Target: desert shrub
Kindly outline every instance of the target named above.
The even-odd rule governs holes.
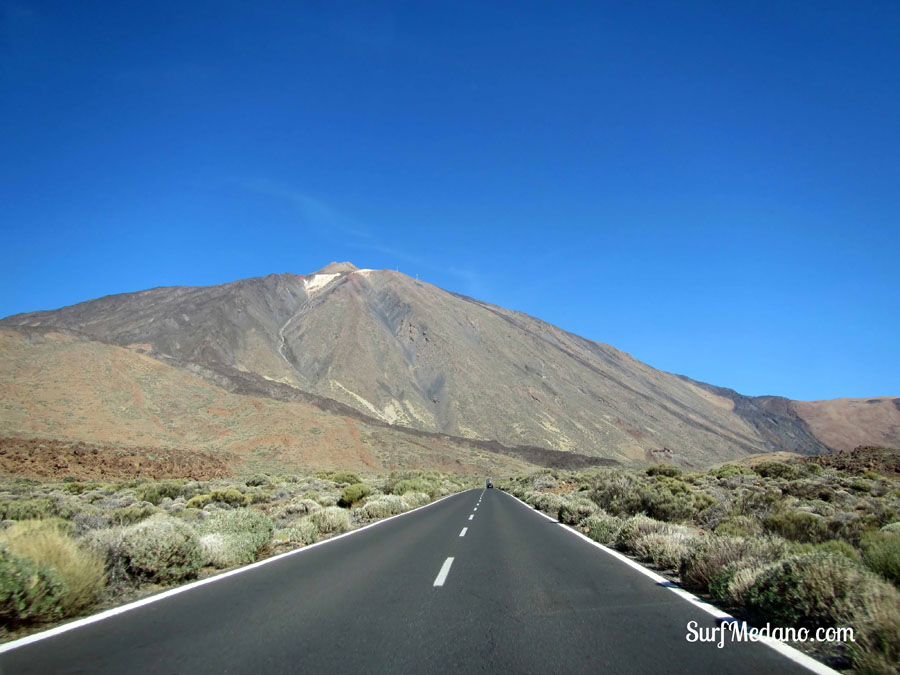
[[[824,541],[831,538],[828,523],[825,518],[811,513],[793,510],[785,510],[768,516],[764,521],[764,525],[767,531],[777,534],[792,541],[816,543]]]
[[[607,546],[612,546],[615,542],[623,523],[621,518],[600,511],[588,517],[581,522],[580,526],[590,538],[597,542]]]
[[[789,480],[795,480],[798,476],[798,470],[793,466],[782,462],[772,461],[759,463],[752,469],[760,476],[766,478],[779,478]]]
[[[329,506],[315,512],[309,516],[310,521],[316,525],[321,533],[326,534],[334,533],[336,534],[345,532],[350,529],[350,519],[347,511],[339,507]]]
[[[682,532],[674,532],[672,533],[654,533],[637,538],[633,545],[633,552],[640,560],[649,562],[661,569],[678,569],[683,558],[693,544],[696,537]]]
[[[189,499],[185,504],[186,508],[190,508],[201,509],[214,501],[210,494],[200,494],[202,495],[197,495]]]
[[[829,486],[813,480],[797,480],[789,483],[783,488],[784,494],[807,500],[812,500],[816,499],[829,502],[834,498],[835,491]]]
[[[246,539],[235,536],[216,533],[210,533],[199,536],[199,545],[202,564],[220,569],[249,563],[255,559]]]
[[[760,620],[778,622],[782,625],[814,628],[852,624],[856,614],[864,615],[867,607],[880,596],[887,597],[886,584],[872,573],[861,568],[843,556],[830,554],[812,553],[788,558],[772,566],[760,575],[746,595],[747,608]]]
[[[629,552],[634,550],[635,542],[640,538],[650,534],[667,533],[672,532],[673,528],[670,524],[642,515],[635,515],[625,520],[622,525],[617,535],[616,542],[616,547]]]
[[[778,560],[789,554],[789,545],[782,540],[774,539],[731,537],[714,535],[697,540],[683,559],[680,571],[681,580],[686,587],[701,591],[708,591],[714,582],[718,587],[727,586],[732,576],[742,568],[759,567]]]
[[[130,576],[163,583],[177,582],[184,579],[196,577],[202,563],[198,538],[193,528],[185,522],[163,514],[157,514],[148,519],[121,529],[119,537],[108,539],[108,543],[113,545],[108,554],[121,558],[120,563]]]
[[[551,493],[536,491],[527,491],[525,501],[533,507],[550,515],[557,516],[563,504],[564,500],[562,496],[555,493]]]
[[[402,513],[408,509],[405,495],[403,498],[395,495],[380,495],[368,499],[364,505],[357,510],[357,514],[364,519],[375,520]],[[417,493],[408,493],[411,494],[419,494]]]
[[[311,499],[302,498],[297,500],[292,500],[286,503],[277,505],[272,508],[270,512],[271,517],[280,520],[289,520],[294,517],[307,515],[318,509],[322,508],[317,502]]]
[[[217,535],[206,540],[205,553],[213,557],[206,557],[204,562],[220,567],[250,563],[257,559],[260,552],[271,540],[274,530],[272,520],[262,512],[248,508],[240,508],[233,510],[217,512],[204,522],[202,529],[205,535]],[[201,538],[201,550],[204,542]]]
[[[332,481],[337,484],[353,484],[362,483],[361,479],[355,472],[337,472],[330,477]]]
[[[32,559],[38,568],[53,570],[65,584],[66,590],[58,595],[58,603],[63,616],[70,616],[95,603],[99,597],[105,583],[103,559],[97,553],[82,545],[66,533],[63,527],[52,521],[21,521],[1,533],[0,539],[13,555]]]
[[[870,597],[866,599],[865,606],[854,613],[853,624],[856,640],[847,644],[848,652],[857,673],[897,674],[897,665],[900,661],[900,598],[896,593],[892,595],[886,592],[874,593],[870,592]]]
[[[429,503],[433,500],[431,498],[427,493],[421,492],[408,492],[402,496],[403,503],[404,502],[408,509],[414,509]]]
[[[111,513],[112,523],[125,525],[141,521],[151,516],[159,510],[150,504],[132,504],[132,505],[115,509]]]
[[[0,543],[0,622],[10,627],[32,620],[44,621],[62,617],[61,599],[68,591],[66,584],[54,570],[38,565],[31,559],[13,554],[5,544]]]
[[[586,497],[575,496],[571,496],[563,499],[558,511],[558,519],[561,523],[573,525],[577,524],[589,516],[597,512],[599,508],[595,503]]]
[[[841,555],[858,564],[861,560],[860,552],[847,542],[839,539],[833,539],[810,546],[810,552],[814,552],[827,553],[837,555]],[[807,551],[797,551],[801,553]]]
[[[214,490],[210,493],[211,501],[229,505],[233,507],[248,507],[252,500],[251,496],[244,493],[234,488],[226,488],[224,489],[218,489]]]
[[[266,474],[260,473],[261,474],[256,474],[246,479],[245,485],[249,487],[257,487],[269,484],[271,481],[270,477]]]
[[[736,536],[743,537],[760,535],[763,530],[762,524],[755,518],[748,516],[737,515],[726,519],[720,522],[715,528],[715,533],[720,536]]]
[[[288,536],[291,541],[307,545],[314,543],[318,539],[319,529],[317,525],[308,518],[302,518],[288,529]]]
[[[816,476],[821,475],[824,471],[823,467],[813,462],[803,462],[797,466],[798,472],[803,475],[810,476]]]
[[[186,496],[184,492],[185,480],[161,480],[159,481],[153,481],[137,485],[136,490],[138,499],[156,506],[165,498],[174,499],[180,496]]]
[[[840,538],[852,544],[857,545],[865,532],[872,527],[868,519],[864,518],[857,513],[849,512],[838,512],[833,517],[828,520],[828,529],[829,533],[832,538]]]
[[[755,472],[748,467],[732,464],[725,464],[711,472],[712,475],[721,480],[742,476],[753,475]]]
[[[863,560],[868,567],[896,585],[900,585],[900,534],[885,530],[868,533],[861,538],[860,545]]]
[[[57,515],[56,502],[48,498],[35,498],[33,499],[15,499],[9,502],[0,503],[0,519],[13,520],[27,520],[45,518]]]
[[[401,496],[409,492],[422,492],[427,494],[433,499],[440,496],[440,490],[434,482],[428,480],[422,477],[400,480],[389,487],[392,494]]]
[[[371,493],[371,487],[362,483],[350,484],[342,490],[338,505],[342,507],[348,508],[360,501]]]
[[[646,469],[645,473],[649,476],[659,476],[678,477],[683,473],[681,468],[670,465],[655,465]]]
[[[881,530],[885,532],[889,532],[893,533],[900,534],[900,522],[893,522],[882,527]]]

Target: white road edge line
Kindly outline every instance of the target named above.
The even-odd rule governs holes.
[[[446,496],[427,504],[394,516],[389,517],[340,535],[293,550],[210,577],[179,586],[146,598],[79,619],[62,625],[15,640],[0,645],[0,654],[95,623],[194,589],[250,570],[330,543],[380,525],[391,520],[405,516],[419,510],[424,509],[467,491],[463,491]]]
[[[442,587],[447,577],[453,562],[455,558],[451,557],[448,557],[443,564],[437,576],[434,581],[433,586],[436,587]]]
[[[705,612],[715,617],[719,621],[729,621],[740,622],[735,617],[709,603],[702,600],[688,591],[675,585],[671,581],[634,561],[622,554],[591,539],[584,534],[566,525],[536,509],[509,493],[501,490],[501,493],[506,494],[530,510],[547,519],[560,525],[568,532],[577,536],[611,556],[626,564]],[[760,638],[759,642],[764,644],[788,659],[806,668],[817,675],[841,675],[839,672],[792,647],[776,640]]]
[[[464,527],[461,531],[459,535],[459,537],[464,537],[466,533],[468,528],[466,527]]]

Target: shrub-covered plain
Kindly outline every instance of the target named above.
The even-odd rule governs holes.
[[[797,462],[764,462],[753,467],[726,465],[707,471],[690,473],[679,467],[659,465],[641,471],[606,468],[586,471],[542,470],[532,474],[497,481],[498,486],[604,545],[619,549],[746,619],[762,624],[820,627],[853,626],[857,642],[833,647],[830,656],[861,672],[895,673],[900,652],[900,485],[896,471],[842,470],[818,458]]]
[[[362,476],[356,473],[331,471],[314,474],[255,474],[248,477],[207,481],[179,479],[104,482],[71,480],[55,483],[8,479],[0,484],[0,636],[12,631],[75,616],[133,597],[149,589],[181,583],[331,537],[354,528],[422,506],[437,498],[477,485],[471,479],[430,471],[403,471],[384,476]]]

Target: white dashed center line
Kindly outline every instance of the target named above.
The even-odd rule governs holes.
[[[468,520],[473,520],[474,514],[473,514],[469,516]]]
[[[437,576],[434,581],[433,586],[435,587],[439,587],[443,586],[453,562],[455,558],[451,557],[448,557],[443,564]]]
[[[467,527],[464,527],[461,531],[459,535],[459,537],[464,537],[467,531]]]

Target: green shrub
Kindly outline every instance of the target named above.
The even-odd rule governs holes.
[[[864,612],[872,593],[883,591],[877,586],[884,583],[872,573],[862,569],[842,555],[813,553],[789,558],[774,565],[760,575],[746,595],[747,608],[761,621],[771,621],[787,626],[807,627],[811,629],[851,624],[856,614]]]
[[[229,545],[238,560],[235,564],[249,563],[256,559],[261,550],[270,542],[275,528],[270,518],[258,510],[247,508],[239,508],[234,510],[217,512],[204,522],[202,528],[204,533],[221,535],[230,539]]]
[[[788,544],[782,540],[774,539],[732,537],[713,535],[698,540],[682,561],[680,572],[682,583],[688,588],[705,592],[710,590],[711,584],[715,583],[720,587],[729,583],[731,577],[741,568],[759,567],[783,558],[790,553]]]
[[[39,569],[49,569],[56,573],[66,586],[65,591],[57,594],[59,608],[63,616],[70,616],[93,604],[98,600],[105,583],[103,559],[97,553],[81,545],[64,531],[60,524],[47,520],[21,521],[1,533],[0,539],[14,556],[30,558]]]
[[[421,492],[407,492],[402,497],[402,499],[408,509],[414,509],[429,503],[433,500],[431,498],[427,493]]]
[[[896,585],[900,585],[900,535],[890,531],[869,532],[861,538],[860,547],[865,564],[871,569]]]
[[[210,494],[201,494],[193,497],[188,500],[185,505],[186,508],[192,508],[201,509],[214,501]]]
[[[349,508],[360,501],[371,493],[371,488],[363,483],[350,484],[342,490],[338,505],[342,507]]]
[[[369,520],[375,520],[384,518],[402,513],[409,509],[406,500],[406,496],[402,497],[395,495],[378,495],[380,496],[370,498],[356,512],[361,518]],[[418,493],[408,493],[411,494],[420,494]]]
[[[337,534],[345,532],[350,529],[350,519],[347,511],[339,507],[333,506],[329,506],[313,513],[309,517],[310,521],[316,525],[321,533],[326,534]]]
[[[128,506],[115,509],[112,511],[111,518],[113,523],[125,525],[141,521],[151,516],[159,510],[155,507],[147,504],[133,504]]]
[[[10,552],[5,544],[0,544],[0,623],[13,627],[21,623],[35,620],[46,621],[62,617],[61,599],[68,591],[66,584],[54,570],[39,566],[31,559],[14,555]]]
[[[889,532],[893,533],[900,534],[900,522],[894,522],[883,526],[881,529],[884,532]]]
[[[337,484],[355,484],[363,482],[357,474],[352,472],[337,472],[331,476],[330,480]]]
[[[757,536],[763,533],[763,527],[759,520],[750,516],[737,515],[722,521],[715,528],[716,535],[742,537]]]
[[[768,516],[764,521],[764,526],[768,531],[793,541],[815,543],[822,542],[831,538],[828,523],[823,517],[807,512],[791,510],[785,510]]]
[[[245,481],[245,485],[249,487],[260,487],[258,486],[268,485],[271,481],[270,477],[265,474],[261,473],[250,477]]]
[[[697,537],[681,532],[667,533],[653,533],[637,538],[633,545],[633,552],[640,560],[651,563],[661,569],[679,569],[683,558],[694,543]]]
[[[433,499],[440,495],[440,490],[437,485],[431,481],[427,480],[423,477],[407,479],[398,481],[392,485],[390,490],[392,494],[401,496],[409,492],[421,492],[429,495]]]
[[[712,475],[721,480],[740,476],[753,475],[755,472],[748,467],[732,464],[726,464],[712,471]]]
[[[191,526],[182,521],[163,514],[156,514],[150,518],[122,529],[114,550],[109,552],[114,556],[122,558],[122,564],[130,576],[162,583],[170,583],[196,577],[202,564],[198,537]]]
[[[668,523],[663,522],[643,515],[637,515],[629,518],[624,521],[618,533],[616,540],[616,547],[629,552],[633,551],[636,541],[640,538],[650,534],[669,533],[674,532],[674,527]]]
[[[649,476],[659,476],[678,477],[683,473],[681,468],[675,466],[662,464],[664,465],[657,465],[647,468],[645,473]]]
[[[249,506],[252,500],[251,496],[240,491],[234,488],[214,489],[210,494],[211,500],[215,502],[226,504],[233,507],[245,507]]]
[[[580,526],[590,538],[597,542],[607,546],[613,546],[622,527],[623,521],[622,519],[604,512],[598,512],[588,517],[580,523]]]
[[[847,644],[847,648],[856,673],[889,674],[897,674],[897,665],[900,661],[900,599],[896,592],[891,594],[882,589],[882,593],[870,592],[864,606],[853,615],[853,625],[856,640]]]
[[[599,508],[595,503],[586,497],[574,496],[570,496],[563,499],[557,514],[558,520],[562,523],[572,525],[576,525],[589,516],[597,512]]]
[[[752,469],[760,476],[766,478],[779,478],[789,480],[795,480],[798,476],[798,470],[793,466],[782,462],[772,461],[759,463]]]
[[[184,488],[186,481],[181,479],[175,480],[167,480],[153,481],[141,484],[136,487],[137,495],[141,501],[148,502],[157,507],[163,498],[175,499],[182,496],[186,496]]]
[[[18,499],[4,503],[0,503],[0,519],[13,520],[27,520],[45,518],[57,515],[56,502],[48,498],[35,498],[33,499]]]
[[[318,540],[319,530],[317,525],[308,518],[302,518],[288,529],[288,536],[291,541],[307,545],[314,543]]]

